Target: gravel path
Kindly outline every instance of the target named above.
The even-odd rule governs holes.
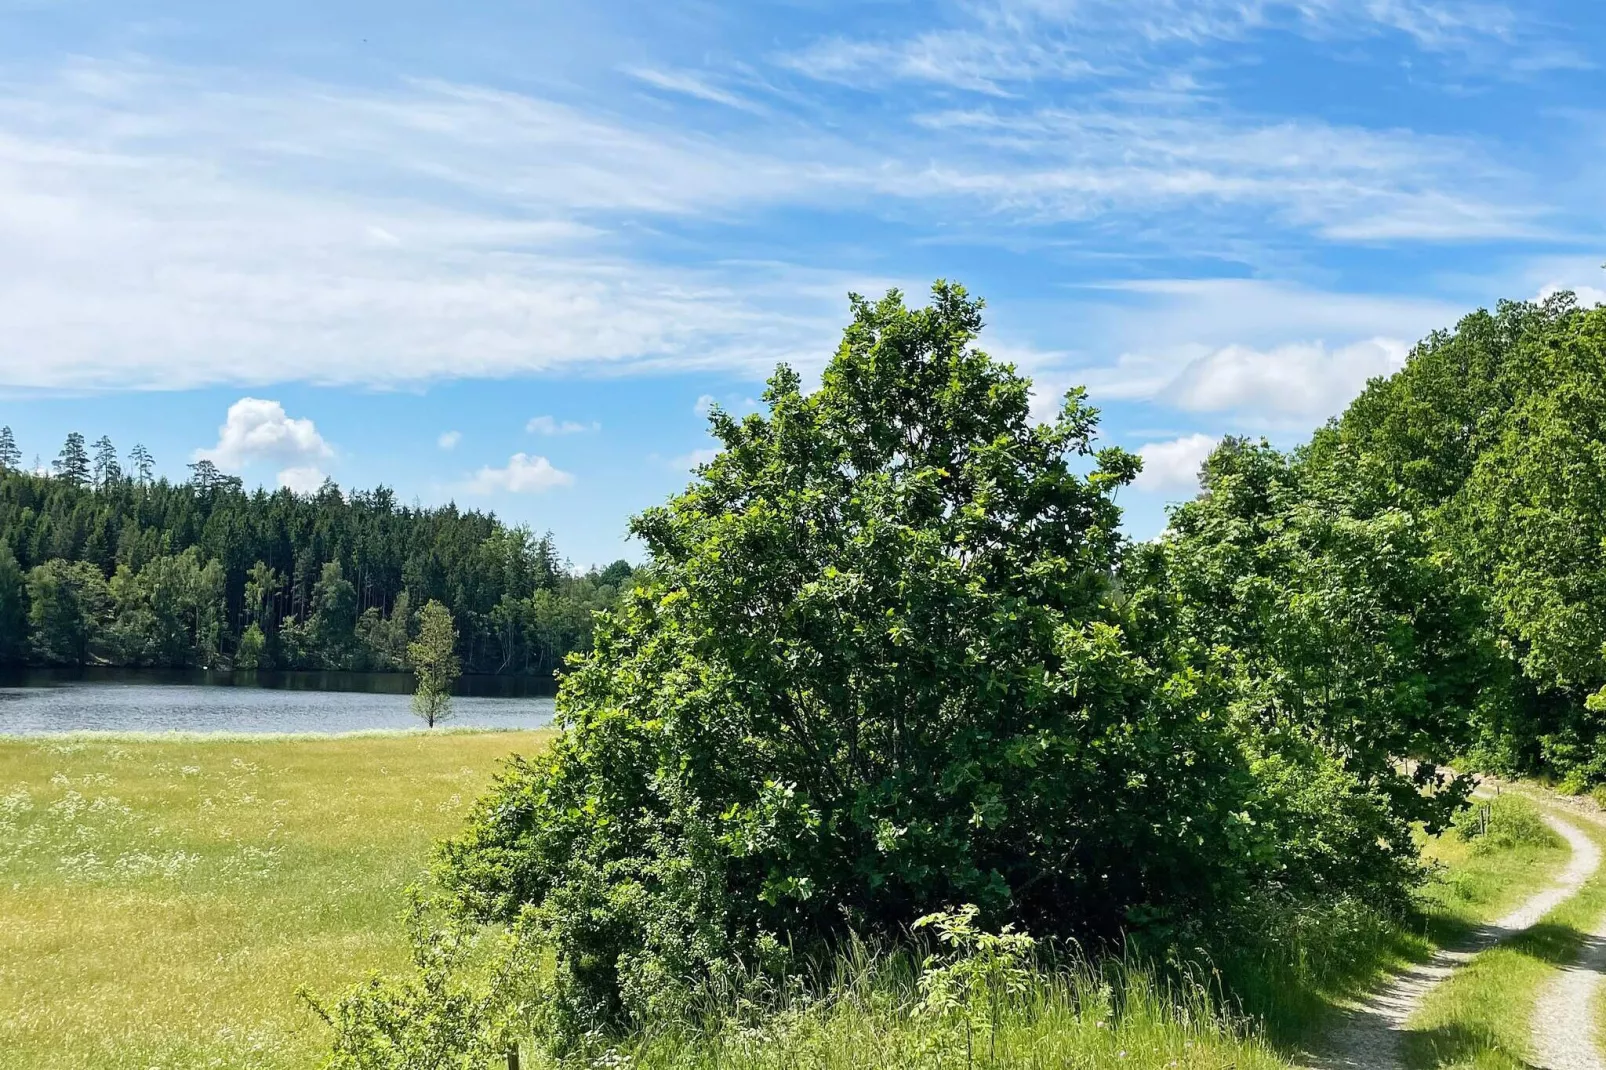
[[[1427,963],[1414,966],[1393,978],[1385,987],[1351,1010],[1322,1053],[1309,1059],[1306,1065],[1314,1070],[1397,1070],[1403,1066],[1401,1047],[1406,1022],[1420,1007],[1430,991],[1480,952],[1534,925],[1546,914],[1575,893],[1600,865],[1600,853],[1593,841],[1571,823],[1546,814],[1545,821],[1568,842],[1573,855],[1555,882],[1494,923],[1477,928],[1460,947],[1438,951]],[[1571,1003],[1561,1009],[1561,1027],[1548,1031],[1569,1049],[1590,1043],[1586,1037],[1567,1038],[1564,1034],[1584,1033]],[[1602,1067],[1599,1062],[1556,1063],[1553,1070]],[[1598,941],[1592,945],[1598,952],[1606,941]]]
[[[1539,1070],[1606,1070],[1606,1059],[1602,1059],[1598,1022],[1592,1013],[1592,1002],[1606,975],[1606,917],[1602,917],[1585,937],[1579,959],[1562,969],[1560,974],[1542,993],[1535,1010],[1531,1036]]]

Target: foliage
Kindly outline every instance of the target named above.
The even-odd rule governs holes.
[[[152,479],[153,460],[142,446],[131,452],[126,472],[105,437],[96,443],[93,462],[80,434],[68,447],[56,478],[23,472],[0,456],[0,541],[25,573],[53,561],[90,565],[124,597],[105,601],[105,615],[84,623],[93,640],[66,654],[54,640],[24,636],[24,656],[53,662],[225,666],[237,662],[245,634],[254,624],[263,644],[251,650],[259,667],[404,670],[414,607],[433,598],[447,606],[459,624],[458,655],[468,672],[551,673],[568,653],[589,647],[593,612],[611,605],[634,572],[626,562],[576,575],[563,567],[552,541],[478,513],[399,506],[388,488],[345,494],[329,483],[314,496],[246,491],[214,467],[186,485]],[[203,573],[199,586],[178,579],[173,570]]]
[[[9,426],[2,426],[0,430],[0,471],[15,470],[20,467],[22,456],[20,449],[16,445],[13,433]]]
[[[1229,438],[1205,461],[1200,497],[1174,510],[1167,533],[1135,554],[1126,574],[1129,596],[1152,641],[1201,672],[1216,671],[1231,680],[1233,706],[1267,762],[1260,780],[1300,792],[1322,783],[1321,807],[1353,802],[1329,827],[1350,859],[1331,858],[1362,883],[1373,874],[1381,887],[1404,888],[1397,871],[1414,857],[1409,824],[1419,821],[1440,829],[1465,798],[1466,784],[1447,784],[1436,770],[1470,742],[1467,726],[1498,670],[1479,602],[1450,566],[1423,524],[1397,508],[1358,517],[1348,501],[1308,476],[1294,460],[1267,446]],[[1286,849],[1296,847],[1301,838],[1301,819],[1272,838]],[[1334,873],[1330,867],[1295,867],[1296,871]],[[1419,759],[1406,773],[1399,763]]]
[[[259,625],[253,621],[242,634],[236,653],[235,666],[241,670],[270,669],[272,662],[268,662],[266,652],[266,639]]]
[[[413,973],[399,980],[373,976],[328,1006],[304,990],[302,995],[334,1033],[331,1056],[323,1065],[328,1070],[481,1070],[501,1061],[529,1014],[518,997],[537,968],[529,944],[511,935],[497,940],[498,947],[482,948],[483,936],[458,927],[433,925],[424,903],[415,898],[409,917],[409,940],[413,957]]]
[[[1579,309],[1570,294],[1557,294],[1540,303],[1512,302],[1465,317],[1452,332],[1439,332],[1420,344],[1400,374],[1371,383],[1339,421],[1315,435],[1306,465],[1329,482],[1350,486],[1363,516],[1391,508],[1405,509],[1426,528],[1458,577],[1477,593],[1508,671],[1474,720],[1476,758],[1501,770],[1554,772],[1579,789],[1606,778],[1602,735],[1606,698],[1590,700],[1606,686],[1606,343],[1606,308]]]
[[[85,444],[84,436],[77,432],[72,432],[68,436],[58,458],[52,463],[52,467],[59,479],[72,484],[83,485],[91,481],[90,459]]]
[[[0,665],[21,661],[27,655],[28,609],[24,576],[9,548],[0,542]]]
[[[409,644],[408,653],[417,682],[413,700],[413,711],[425,720],[428,727],[434,728],[436,722],[451,715],[451,690],[460,673],[460,665],[455,651],[457,635],[450,612],[439,602],[430,600],[419,613],[419,634],[417,640]]]
[[[161,555],[150,560],[137,574],[126,565],[120,565],[110,584],[114,617],[108,631],[108,651],[114,660],[126,665],[211,666],[217,659],[222,629],[224,576],[217,561],[202,562],[194,547],[178,555]]]
[[[685,1010],[691,986],[745,964],[776,970],[847,935],[894,939],[914,918],[952,902],[974,902],[984,925],[1012,921],[1047,935],[1109,937],[1131,930],[1166,939],[1212,924],[1267,881],[1321,883],[1295,866],[1326,864],[1318,839],[1334,833],[1332,853],[1398,831],[1378,753],[1419,730],[1377,726],[1359,772],[1335,771],[1336,798],[1311,800],[1296,769],[1261,784],[1256,762],[1297,763],[1371,695],[1395,684],[1382,668],[1319,709],[1302,709],[1251,733],[1254,690],[1208,659],[1188,660],[1155,639],[1154,597],[1122,600],[1123,545],[1112,495],[1139,467],[1131,454],[1092,446],[1097,414],[1073,391],[1052,423],[1031,420],[1027,381],[973,348],[981,307],[956,286],[938,284],[930,308],[907,309],[896,292],[876,304],[854,298],[852,323],[814,394],[783,366],[769,383],[767,415],[710,417],[724,450],[683,494],[635,519],[632,529],[652,551],[652,572],[598,628],[594,651],[565,675],[557,702],[567,730],[549,755],[511,762],[464,835],[446,848],[441,876],[469,915],[508,922],[532,906],[556,957],[555,993],[572,1035],[617,1020],[661,1020]],[[1405,880],[1402,863],[1360,874],[1382,847],[1347,868],[1358,884]],[[1279,848],[1311,813],[1326,813],[1301,852]]]
[[[26,590],[29,607],[28,619],[34,655],[44,662],[52,664],[80,664],[88,660],[92,646],[99,638],[101,625],[110,597],[106,581],[97,569],[85,562],[68,562],[57,559],[34,568],[27,573]]]
[[[1562,847],[1565,841],[1545,822],[1537,806],[1520,795],[1503,794],[1478,806],[1463,811],[1455,817],[1454,826],[1458,838],[1464,842],[1472,842],[1474,851],[1481,853],[1524,847]]]
[[[974,1035],[979,1031],[988,1043],[988,1062],[995,1062],[1001,1017],[1031,989],[1035,940],[1006,923],[998,934],[988,932],[976,926],[978,907],[970,903],[955,911],[940,911],[916,920],[912,929],[934,928],[946,952],[927,955],[919,980],[921,999],[914,1013],[931,1019],[940,1027],[963,1023],[967,1054],[974,1050]]]

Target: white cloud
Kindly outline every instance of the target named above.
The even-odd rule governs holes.
[[[703,213],[805,195],[819,185],[824,166],[655,128],[637,129],[537,98],[437,83],[413,83],[387,96],[323,84],[217,85],[218,74],[83,62],[56,77],[0,86],[0,337],[31,339],[26,349],[0,345],[0,386],[42,389],[177,389],[224,383],[403,384],[445,377],[496,377],[571,368],[593,374],[664,368],[758,369],[800,353],[825,355],[853,276],[774,263],[662,263],[633,257],[622,238],[590,220],[614,213]],[[85,89],[85,81],[115,84],[116,92]]]
[[[719,448],[702,448],[668,459],[664,462],[669,469],[683,472],[695,469],[714,460],[720,453]]]
[[[601,427],[600,422],[583,423],[569,420],[560,421],[549,415],[539,415],[531,418],[526,425],[526,432],[551,436],[600,431]]]
[[[448,451],[453,450],[460,443],[462,436],[461,432],[454,430],[450,430],[440,434],[437,439],[437,444],[440,449]]]
[[[715,397],[707,393],[699,395],[694,403],[693,408],[694,413],[700,416],[707,416],[718,402]]]
[[[773,205],[875,210],[883,200],[910,217],[940,216],[946,233],[1027,240],[1038,224],[1097,221],[1093,240],[1129,252],[1131,235],[1238,256],[1272,221],[1343,242],[1531,235],[1545,222],[1520,180],[1477,144],[1456,138],[1260,117],[1201,102],[1172,73],[1166,102],[1122,106],[1114,95],[1075,107],[1040,108],[1009,98],[934,112],[913,105],[916,125],[738,124],[699,136],[525,95],[437,82],[414,82],[388,94],[329,85],[220,83],[218,73],[78,61],[52,77],[0,85],[0,338],[29,338],[28,347],[0,347],[0,387],[67,390],[170,388],[282,382],[395,385],[448,377],[496,377],[562,370],[596,374],[665,370],[767,371],[777,358],[815,365],[829,353],[847,288],[875,294],[880,287],[850,273],[705,257],[671,265],[630,245],[642,213],[725,221]],[[1120,31],[1138,35],[1180,32],[1182,8]],[[1027,4],[996,18],[1039,20]]]
[[[1005,96],[1024,83],[1046,80],[1062,81],[1148,72],[1174,58],[1173,48],[1243,40],[1258,32],[1292,33],[1319,39],[1357,39],[1391,32],[1406,36],[1421,50],[1487,58],[1551,54],[1555,45],[1517,33],[1521,22],[1511,8],[1499,3],[1442,3],[1437,0],[1143,0],[971,0],[956,6],[960,16],[950,24],[924,28],[911,36],[868,40],[832,36],[782,58],[783,64],[812,78],[866,89],[906,81]]]
[[[1157,491],[1196,490],[1199,468],[1218,443],[1219,439],[1199,432],[1169,441],[1149,443],[1142,446],[1137,451],[1143,462],[1143,468],[1133,484],[1136,488]]]
[[[515,493],[540,493],[554,488],[573,485],[574,475],[555,468],[545,456],[530,456],[521,452],[513,455],[506,466],[501,468],[482,467],[469,482],[469,489],[476,493],[488,494],[500,492]]]
[[[1511,197],[1520,180],[1470,141],[1409,131],[1339,126],[1319,120],[1276,120],[1206,110],[1185,101],[1169,108],[1092,106],[1027,110],[988,107],[918,113],[916,123],[940,139],[923,168],[885,168],[878,180],[885,191],[911,197],[938,194],[978,200],[1017,217],[1041,221],[1102,219],[1109,214],[1188,210],[1175,229],[1181,234],[1233,218],[1232,212],[1254,205],[1276,212],[1283,222],[1341,241],[1438,240],[1542,234],[1544,209]]]
[[[1244,411],[1314,420],[1337,414],[1373,377],[1390,375],[1404,366],[1410,345],[1398,340],[1375,338],[1334,349],[1320,342],[1290,344],[1264,351],[1244,346],[1225,346],[1191,362],[1159,394],[1160,399],[1187,411]]]
[[[245,396],[230,406],[216,445],[210,449],[197,449],[192,456],[197,460],[209,460],[226,470],[237,470],[257,459],[283,463],[313,460],[332,457],[334,453],[310,419],[289,417],[280,402]]]
[[[277,476],[278,485],[289,489],[298,494],[310,494],[316,492],[323,484],[327,478],[326,474],[315,466],[294,466],[280,471]]]

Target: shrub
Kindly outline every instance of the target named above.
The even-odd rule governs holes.
[[[1480,853],[1523,847],[1559,847],[1564,845],[1559,835],[1546,824],[1537,806],[1520,795],[1504,794],[1483,803],[1476,803],[1456,816],[1454,827],[1458,838],[1465,842],[1471,842],[1475,851]]]

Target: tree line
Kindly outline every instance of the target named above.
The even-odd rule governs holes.
[[[377,670],[408,669],[408,644],[418,631],[417,611],[432,599],[448,608],[458,628],[458,656],[467,672],[549,675],[570,653],[590,647],[594,612],[612,605],[634,572],[626,561],[579,573],[562,562],[552,539],[479,512],[401,505],[388,487],[345,493],[330,480],[311,495],[243,488],[241,480],[198,461],[186,483],[154,478],[150,451],[137,445],[122,464],[111,441],[71,433],[50,470],[24,470],[12,430],[0,427],[0,661],[14,664]]]

